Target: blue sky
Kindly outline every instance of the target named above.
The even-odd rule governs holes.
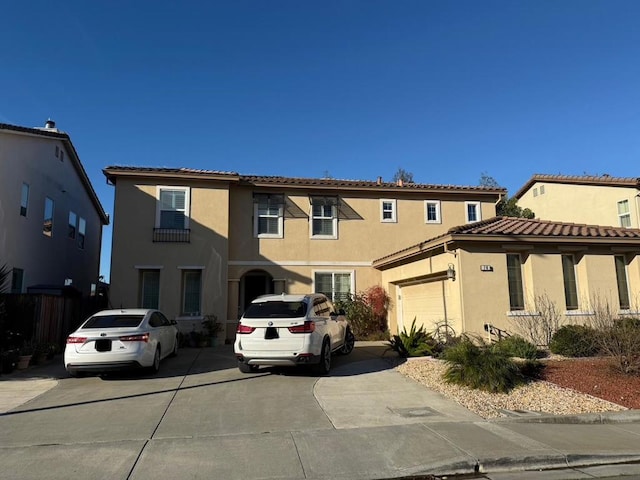
[[[400,167],[413,173],[416,182],[475,186],[484,171],[513,193],[534,173],[582,175],[640,176],[640,2],[635,0],[423,1],[301,1],[116,1],[104,2],[36,0],[4,4],[0,41],[0,122],[40,127],[48,117],[69,134],[107,212],[113,214],[113,188],[107,186],[101,169],[109,165],[206,168],[247,174],[360,179],[391,178]],[[101,273],[109,277],[110,227],[105,228]]]

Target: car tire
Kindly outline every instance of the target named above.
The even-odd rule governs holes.
[[[355,337],[352,332],[350,328],[346,328],[345,337],[344,342],[342,346],[337,352],[341,355],[349,355],[353,351],[355,343]]]
[[[320,362],[314,366],[314,372],[318,375],[325,375],[329,373],[331,366],[331,351],[329,339],[325,338],[321,351],[320,358]]]
[[[238,361],[238,366],[239,370],[243,373],[253,373],[257,371],[258,370],[258,366],[254,365],[250,365],[243,362]]]
[[[179,340],[177,335],[174,342],[174,347],[170,356],[173,357],[177,356],[178,352],[179,344]]]
[[[160,363],[161,355],[160,346],[158,346],[155,351],[154,356],[154,358],[152,366],[150,367],[150,371],[155,374],[159,372]]]

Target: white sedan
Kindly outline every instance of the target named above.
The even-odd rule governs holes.
[[[234,348],[239,368],[244,373],[255,371],[260,365],[275,366],[294,366],[313,365],[316,373],[325,374],[330,370],[332,353],[350,354],[354,347],[355,339],[343,312],[337,312],[330,300],[322,294],[288,295],[264,295],[254,300],[246,310],[239,322]]]
[[[161,359],[171,355],[176,355],[178,350],[178,330],[175,321],[170,321],[159,310],[141,309],[123,309],[119,310],[107,310],[96,313],[90,317],[74,332],[68,336],[64,354],[65,369],[73,376],[86,372],[98,373],[135,368],[147,368],[156,373],[159,369]]]

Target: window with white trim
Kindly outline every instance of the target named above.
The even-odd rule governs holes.
[[[311,197],[311,238],[318,238],[336,239],[338,236],[338,204],[337,197]]]
[[[621,227],[627,228],[631,227],[631,217],[629,204],[629,200],[625,200],[617,202],[618,216]]]
[[[619,302],[619,308],[622,310],[630,310],[630,298],[627,277],[627,265],[626,258],[622,255],[616,255],[614,259]]]
[[[441,202],[438,200],[433,201],[429,200],[425,202],[425,223],[441,223]]]
[[[524,310],[525,307],[524,302],[524,293],[522,275],[522,259],[520,254],[507,254],[507,263],[508,285],[510,306],[510,310],[513,311]]]
[[[386,223],[393,223],[397,222],[397,203],[395,199],[381,199],[380,204],[381,222]]]
[[[29,198],[29,192],[30,188],[28,184],[24,183],[22,185],[21,195],[20,214],[21,216],[26,217],[27,215],[28,204]]]
[[[46,196],[44,207],[43,230],[43,234],[50,237],[52,236],[54,219],[54,201],[50,198]]]
[[[315,293],[321,293],[327,296],[332,301],[346,300],[353,291],[353,272],[335,271],[319,271],[314,273],[314,289]]]
[[[189,197],[190,189],[186,187],[157,186],[157,197],[156,228],[181,230],[188,229],[189,225]]]
[[[201,299],[202,289],[201,280],[202,274],[201,270],[183,270],[182,273],[182,315],[196,316],[201,314]]]
[[[254,236],[258,238],[283,238],[284,199],[284,195],[258,194],[254,194]]]
[[[69,212],[68,229],[68,237],[72,239],[76,239],[77,223],[77,216],[75,212],[71,211]]]
[[[564,286],[566,310],[576,310],[579,308],[578,301],[578,294],[576,276],[576,263],[575,256],[571,254],[563,255],[562,256],[563,280]]]
[[[159,307],[159,296],[160,288],[159,290],[160,270],[158,269],[144,269],[139,271],[140,293],[139,292],[140,299],[139,303],[141,308],[158,309]]]
[[[85,245],[86,226],[86,222],[84,218],[80,217],[79,216],[78,231],[78,246],[80,249],[84,249]]]
[[[466,220],[467,224],[468,223],[476,222],[481,220],[481,206],[480,202],[465,202]]]

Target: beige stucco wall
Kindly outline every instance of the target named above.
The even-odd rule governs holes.
[[[431,258],[421,258],[409,263],[382,271],[382,280],[384,287],[398,299],[399,284],[406,280],[446,269],[449,262],[456,266],[456,282],[445,281],[449,319],[457,332],[468,332],[488,338],[484,328],[485,323],[513,333],[518,331],[517,326],[523,315],[536,313],[536,296],[545,296],[555,304],[563,323],[582,323],[588,321],[595,302],[607,302],[615,312],[618,308],[617,287],[613,252],[606,247],[582,251],[582,255],[575,254],[579,260],[576,270],[580,307],[578,311],[566,311],[561,256],[565,252],[553,247],[524,249],[519,252],[523,259],[523,285],[525,297],[525,311],[510,312],[506,255],[507,251],[498,246],[468,246],[457,249],[455,258],[451,253],[440,253]],[[634,299],[640,298],[640,258],[632,254],[628,269],[628,279],[633,311]],[[397,306],[390,314],[392,332],[397,332]],[[639,305],[635,302],[636,313]],[[508,253],[517,253],[515,249]]]
[[[229,221],[228,192],[226,185],[215,188],[192,182],[169,183],[165,186],[190,186],[191,211],[189,225],[191,232],[190,243],[153,243],[152,237],[155,224],[157,185],[122,178],[117,181],[115,200],[115,211],[111,274],[111,303],[117,307],[136,307],[140,305],[139,270],[146,268],[160,268],[160,308],[171,318],[175,318],[182,322],[189,323],[189,319],[180,318],[182,282],[182,269],[202,269],[202,314],[215,314],[220,319],[226,319],[227,290],[228,230]]]
[[[55,148],[64,149],[64,143],[58,139],[41,137],[25,134],[0,132],[0,264],[6,263],[9,268],[19,268],[24,270],[24,290],[30,286],[42,284],[62,286],[67,278],[72,280],[72,285],[86,295],[90,293],[91,285],[98,282],[102,229],[101,218],[70,160],[70,154],[66,150],[63,161],[55,157]],[[86,231],[84,249],[78,248],[78,241],[68,237],[69,210],[86,220]],[[43,225],[45,196],[54,200],[54,215],[52,237],[43,234]],[[29,200],[26,218],[20,215],[21,192],[23,182],[29,185]]]
[[[518,205],[523,208],[529,208],[534,211],[536,218],[594,225],[620,226],[617,208],[618,201],[629,200],[632,228],[638,228],[640,224],[640,200],[637,188],[627,187],[597,186],[536,182],[518,201]],[[545,194],[540,194],[540,189],[543,185]],[[538,190],[538,195],[534,197],[534,190]]]

